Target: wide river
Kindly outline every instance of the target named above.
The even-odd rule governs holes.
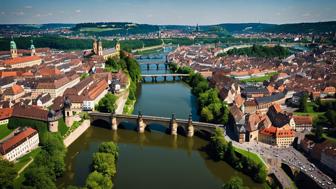
[[[227,181],[234,176],[239,176],[249,188],[261,188],[261,185],[255,183],[247,176],[235,170],[225,162],[216,162],[210,159],[205,152],[199,150],[209,142],[198,137],[188,138],[180,135],[175,137],[161,132],[164,129],[158,125],[151,126],[152,132],[147,131],[143,134],[139,134],[134,130],[135,124],[124,124],[124,127],[115,132],[106,128],[96,127],[91,127],[78,139],[68,148],[68,152],[66,158],[66,172],[62,178],[59,178],[57,183],[59,188],[63,188],[69,185],[84,186],[86,178],[90,172],[90,164],[92,160],[92,154],[97,151],[100,143],[104,141],[113,141],[119,144],[119,158],[117,162],[117,173],[113,181],[115,189],[132,189],[136,188],[145,189],[185,189],[189,188],[196,189],[220,189],[223,183]],[[187,119],[191,111],[194,119],[198,121],[196,99],[191,93],[189,86],[180,81],[176,82],[154,83],[147,82],[139,85],[138,97],[134,112],[136,115],[140,110],[144,115],[169,116],[174,112],[178,118],[183,118]],[[156,70],[156,66],[152,65],[148,71],[145,65],[141,66],[143,74],[150,73],[159,73],[170,72],[164,70],[164,65],[160,63],[160,70]]]

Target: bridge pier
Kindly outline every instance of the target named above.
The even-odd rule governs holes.
[[[165,70],[168,70],[168,65],[169,64],[165,63]]]
[[[167,79],[167,76],[164,76],[164,81],[168,80]]]
[[[172,114],[172,117],[170,123],[170,131],[171,135],[177,136],[175,135],[177,135],[177,131],[178,125],[176,121],[175,114]]]
[[[117,131],[118,127],[117,119],[115,115],[112,113],[111,112],[111,117],[112,129],[113,131]]]
[[[150,64],[147,64],[147,70],[151,69],[150,68]]]
[[[141,112],[139,111],[138,117],[137,120],[138,132],[140,133],[144,133],[145,131],[146,124],[143,120]]]
[[[173,81],[177,80],[176,79],[176,76],[173,76]]]
[[[157,70],[159,70],[159,64],[156,64]]]
[[[187,128],[187,136],[189,137],[193,137],[194,133],[194,128],[192,122],[192,114],[189,115],[189,116]]]

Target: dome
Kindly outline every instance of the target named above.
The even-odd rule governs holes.
[[[33,40],[31,40],[31,45],[30,49],[35,49],[35,47],[33,43]]]
[[[16,43],[12,40],[10,43],[10,49],[16,49],[17,47],[16,48]]]
[[[57,113],[53,110],[49,110],[48,114],[48,118],[51,118],[55,116],[56,114]]]
[[[71,106],[71,102],[69,98],[67,96],[64,101],[64,108],[70,108]]]

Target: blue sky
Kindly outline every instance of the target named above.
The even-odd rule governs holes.
[[[191,24],[189,25],[202,24],[233,23],[249,22],[280,23],[312,22],[336,20],[336,0],[167,0],[163,1],[153,0],[0,0],[0,23],[29,23],[33,24],[46,23],[71,23],[86,22],[109,21],[124,21],[140,23],[159,24]]]

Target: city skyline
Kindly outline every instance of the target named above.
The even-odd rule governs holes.
[[[223,1],[215,0],[210,0],[206,2],[200,1],[183,0],[179,1],[174,0],[162,2],[151,0],[143,0],[139,1],[131,0],[120,1],[108,0],[86,0],[82,1],[76,0],[70,2],[65,0],[47,2],[40,0],[29,0],[25,1],[19,0],[11,0],[13,1],[2,3],[0,10],[0,24],[31,24],[54,23],[70,23],[93,22],[130,22],[152,24],[159,24],[194,25],[198,24],[203,25],[225,23],[244,23],[255,22],[280,24],[287,23],[330,21],[336,20],[336,13],[332,10],[336,5],[336,1],[326,0],[300,0],[294,1],[290,0],[286,0],[279,2],[272,0],[268,1],[264,0],[249,0],[245,1],[241,0],[234,1],[228,0]]]

